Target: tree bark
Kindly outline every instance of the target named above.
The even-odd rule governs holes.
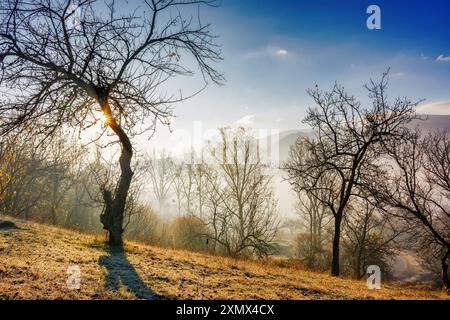
[[[109,244],[113,246],[122,246],[123,242],[123,223],[126,203],[128,192],[133,176],[133,172],[131,169],[131,163],[133,151],[130,139],[122,128],[117,122],[113,116],[109,105],[108,98],[101,99],[101,109],[106,118],[106,123],[114,132],[118,136],[121,146],[121,153],[119,161],[121,173],[113,198],[110,190],[103,190],[103,196],[105,203],[105,209],[100,218],[103,225],[104,229],[108,231]]]
[[[338,214],[335,218],[335,225],[333,242],[332,263],[331,270],[331,274],[334,276],[339,276],[340,274],[340,237],[342,216]]]

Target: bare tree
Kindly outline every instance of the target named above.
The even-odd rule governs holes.
[[[95,167],[97,168],[101,168],[101,163],[95,160],[85,159],[81,164],[79,163],[80,168],[75,179],[77,179],[73,186],[69,200],[67,204],[68,207],[66,216],[63,223],[65,227],[86,231],[86,230],[96,232],[102,227],[98,217],[104,204],[95,202],[92,197],[95,194],[99,192],[96,176],[92,173]]]
[[[4,177],[1,184],[0,211],[6,214],[27,218],[31,218],[45,222],[56,224],[61,224],[66,218],[69,210],[68,201],[71,195],[71,191],[76,184],[80,170],[82,170],[85,151],[78,142],[65,132],[58,130],[54,135],[52,143],[44,146],[33,136],[32,132],[23,133],[19,135],[12,135],[3,139],[0,145],[0,164],[1,172],[0,177]]]
[[[110,244],[120,245],[122,241],[123,219],[127,196],[133,173],[131,166],[133,148],[130,138],[144,130],[154,130],[157,121],[168,125],[172,112],[172,104],[185,98],[184,96],[168,96],[160,93],[161,86],[171,78],[178,75],[191,75],[197,66],[207,82],[207,78],[219,84],[224,78],[210,65],[222,59],[208,25],[202,24],[200,18],[182,16],[183,10],[201,4],[214,5],[216,1],[200,0],[160,0],[142,1],[135,7],[128,5],[117,10],[118,2],[112,0],[104,2],[92,0],[81,0],[75,10],[70,0],[46,0],[26,1],[20,0],[6,0],[1,2],[0,13],[0,52],[1,86],[7,89],[1,95],[0,115],[5,121],[1,123],[0,132],[1,136],[33,125],[44,138],[51,137],[57,128],[66,125],[82,130],[95,124],[97,120],[95,112],[102,112],[106,126],[113,132],[121,147],[120,163],[121,175],[113,190],[106,190],[104,201],[109,201],[103,222],[110,235]],[[155,120],[149,125],[143,121],[150,116]]]
[[[318,183],[323,187],[308,191],[301,191],[297,193],[298,199],[296,208],[306,232],[298,236],[298,254],[306,261],[306,265],[311,268],[318,269],[323,268],[328,259],[328,252],[327,247],[329,238],[327,235],[327,228],[332,218],[331,212],[329,210],[320,199],[325,199],[329,194],[329,187],[333,185],[324,175]],[[305,144],[299,141],[290,150],[291,157],[304,156],[308,153],[304,149]]]
[[[0,203],[8,194],[9,185],[11,184],[11,178],[10,169],[14,164],[14,157],[16,152],[17,146],[17,137],[11,136],[1,140],[0,143]]]
[[[366,273],[367,267],[372,264],[378,265],[387,277],[389,274],[389,266],[396,251],[398,244],[396,240],[407,231],[397,221],[379,211],[377,207],[363,199],[355,199],[349,206],[350,213],[344,219],[343,237],[344,257],[351,272],[356,279],[361,279]]]
[[[207,213],[204,218],[211,231],[209,232],[210,236],[206,235],[212,239],[212,252],[217,252],[218,247],[224,244],[228,241],[222,241],[222,243],[218,239],[226,239],[226,236],[229,226],[230,215],[222,210],[223,207],[231,195],[228,193],[224,194],[222,190],[225,190],[225,183],[219,171],[213,165],[205,164],[203,170],[205,177],[205,200],[204,198],[205,209]],[[223,246],[227,248],[227,245]]]
[[[230,256],[244,256],[256,255],[260,257],[266,256],[270,251],[272,241],[276,233],[278,225],[277,212],[277,205],[271,185],[271,179],[267,172],[267,167],[262,161],[258,145],[254,138],[248,135],[241,127],[238,131],[230,133],[227,129],[220,129],[220,140],[216,145],[212,145],[211,150],[212,169],[217,170],[217,175],[208,173],[208,183],[214,184],[209,186],[208,193],[212,192],[215,196],[209,196],[207,200],[212,201],[207,205],[211,209],[209,221],[212,225],[214,239],[225,251]]]
[[[176,218],[173,223],[172,227],[173,237],[173,243],[174,247],[184,249],[195,251],[206,251],[208,248],[208,244],[206,240],[205,242],[205,237],[208,233],[207,226],[202,219],[195,215],[187,214]]]
[[[372,191],[378,201],[387,206],[386,210],[393,216],[402,218],[415,232],[414,237],[419,243],[419,247],[428,251],[433,251],[434,255],[440,259],[442,274],[442,282],[445,288],[450,292],[450,280],[448,270],[450,251],[450,208],[449,204],[450,196],[450,143],[447,133],[443,132],[431,134],[427,137],[421,137],[420,131],[416,130],[409,135],[406,139],[393,141],[386,145],[388,153],[393,162],[386,166],[385,173],[376,185],[372,185]]]
[[[182,164],[181,179],[181,185],[184,199],[185,199],[186,212],[190,214],[192,213],[194,197],[195,197],[195,153],[193,149],[185,155],[188,157],[187,161]]]
[[[155,149],[152,154],[145,155],[145,162],[144,167],[148,174],[153,193],[159,206],[159,212],[162,213],[163,208],[170,194],[173,177],[174,164],[173,159],[169,156],[165,150],[163,150],[157,155]]]
[[[386,92],[388,79],[386,72],[378,83],[372,81],[365,87],[372,102],[366,109],[352,96],[347,94],[341,86],[335,84],[330,92],[323,92],[317,88],[307,91],[314,100],[316,107],[309,109],[304,122],[315,130],[316,138],[312,139],[306,138],[305,141],[309,156],[291,158],[285,165],[290,180],[297,192],[304,191],[314,194],[316,190],[323,190],[323,186],[318,183],[325,175],[334,184],[327,190],[325,198],[318,198],[331,212],[334,218],[333,254],[331,270],[332,275],[338,276],[340,272],[339,265],[339,255],[341,232],[341,226],[350,198],[356,194],[355,190],[362,181],[368,179],[378,169],[374,161],[377,157],[379,146],[386,140],[397,139],[405,134],[402,125],[410,121],[413,114],[413,107],[418,104],[405,98],[398,98],[391,103],[387,101]]]
[[[171,183],[173,191],[173,195],[174,194],[176,198],[177,208],[177,213],[179,217],[181,214],[181,210],[183,198],[183,168],[184,164],[183,163],[179,163],[176,161],[174,161],[172,175],[172,179]]]
[[[203,219],[203,211],[205,196],[206,187],[205,184],[206,177],[205,176],[206,164],[204,160],[203,149],[200,153],[200,157],[194,166],[194,176],[193,174],[195,185],[195,195],[197,199],[198,213],[200,218]]]
[[[76,141],[64,132],[60,132],[57,136],[53,138],[53,143],[46,146],[45,161],[47,168],[45,176],[46,180],[46,187],[49,188],[46,199],[49,208],[45,210],[50,214],[52,224],[59,224],[58,219],[65,219],[67,207],[64,206],[65,198],[68,197],[70,191],[78,181],[76,180],[83,165],[83,160],[86,150]]]
[[[88,164],[89,175],[89,179],[84,182],[88,184],[84,186],[89,196],[90,200],[86,205],[99,209],[101,207],[100,221],[103,225],[108,218],[107,213],[109,209],[108,205],[112,203],[106,198],[111,197],[111,190],[121,173],[120,168],[112,159],[117,155],[113,154],[109,159],[102,155],[101,151],[101,147],[97,147],[96,158]],[[144,162],[142,158],[136,158],[134,165],[135,169],[134,178],[130,185],[126,203],[124,210],[123,221],[123,230],[124,232],[132,220],[132,216],[147,210],[142,202],[141,196],[143,191],[146,171]],[[91,188],[94,184],[95,188]]]
[[[11,140],[4,141],[14,143],[4,148],[5,154],[2,158],[3,173],[6,178],[3,184],[3,198],[1,202],[2,211],[11,215],[25,218],[29,218],[34,208],[46,198],[50,198],[50,191],[48,187],[49,181],[49,174],[52,169],[58,170],[58,166],[53,167],[45,158],[45,151],[42,147],[38,147],[37,139],[28,133],[25,135],[18,135],[10,136]]]

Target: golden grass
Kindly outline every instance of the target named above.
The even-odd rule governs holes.
[[[442,299],[449,298],[442,292],[404,288],[391,284],[383,284],[382,290],[368,290],[364,281],[357,281],[332,277],[328,275],[270,263],[243,261],[191,252],[153,247],[130,242],[126,242],[126,258],[111,258],[115,254],[110,254],[99,236],[88,235],[29,222],[15,221],[21,230],[0,230],[0,299],[134,299],[138,297],[136,288],[143,284],[154,293],[155,298],[168,299]],[[67,267],[72,264],[80,266],[82,279],[80,290],[67,289]],[[108,287],[108,276],[120,269],[125,264],[132,271],[120,278],[120,284],[118,288]],[[101,261],[108,261],[106,265]]]

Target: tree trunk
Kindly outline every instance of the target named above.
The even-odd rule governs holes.
[[[332,253],[332,259],[331,274],[334,276],[339,276],[340,272],[339,262],[340,248],[340,236],[341,226],[342,216],[338,214],[335,218],[335,225],[333,242]]]
[[[109,231],[109,243],[112,245],[122,245],[123,222],[124,218],[125,207],[127,198],[128,191],[130,186],[133,174],[131,169],[131,165],[132,153],[130,153],[122,146],[122,152],[119,160],[121,169],[121,174],[117,189],[116,190],[112,207],[112,223],[111,227]]]
[[[123,234],[123,222],[127,197],[133,174],[131,167],[131,161],[133,153],[131,142],[125,132],[115,119],[112,114],[107,98],[104,98],[101,102],[101,108],[107,120],[106,121],[107,125],[111,128],[118,137],[121,145],[121,154],[119,160],[121,174],[115,192],[114,197],[113,198],[110,190],[102,190],[105,203],[105,209],[100,218],[103,225],[104,229],[108,231],[109,243],[112,246],[122,246],[123,242],[122,236]]]
[[[442,279],[443,285],[446,291],[450,294],[450,280],[448,272],[448,260],[450,253],[450,249],[447,249],[446,253],[443,258],[442,256],[441,262],[442,270]]]

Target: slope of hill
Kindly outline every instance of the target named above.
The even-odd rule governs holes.
[[[19,228],[0,228],[0,299],[133,299],[137,298],[160,299],[434,299],[447,298],[442,292],[407,289],[390,284],[383,284],[382,290],[368,290],[364,282],[331,277],[327,275],[269,263],[247,262],[195,253],[151,247],[128,242],[125,247],[127,252],[109,250],[94,236],[28,222],[13,220]],[[68,278],[67,269],[71,265],[77,265],[81,272],[81,288],[77,290],[69,289],[66,282]]]

